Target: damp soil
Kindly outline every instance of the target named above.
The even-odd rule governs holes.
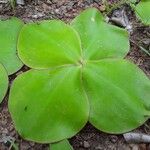
[[[97,7],[100,11],[105,12],[105,6],[103,5],[101,0],[25,0],[25,5],[17,5],[13,8],[4,0],[0,0],[0,19],[6,19],[10,17],[15,16],[21,19],[25,22],[30,22],[48,19],[60,19],[66,22],[70,21],[83,10],[89,7]],[[150,144],[128,144],[123,137],[123,135],[112,135],[104,133],[96,129],[88,123],[78,134],[69,140],[75,150],[150,150]],[[118,8],[121,9],[125,8],[129,20],[132,25],[132,30],[133,30],[130,34],[130,43],[131,47],[129,52],[126,58],[132,61],[136,64],[150,77],[150,56],[145,53],[140,47],[144,47],[145,49],[149,49],[150,45],[150,28],[143,25],[137,20],[134,13],[129,6],[125,5]],[[15,140],[15,144],[19,147],[19,150],[47,150],[49,149],[48,145],[44,144],[40,144],[24,140],[18,134],[14,128],[8,109],[8,99],[9,89],[4,101],[0,105],[0,150],[8,150],[12,149],[9,139]],[[150,134],[150,123],[148,120],[144,125],[133,131],[135,132]],[[29,69],[28,67],[24,66],[21,70],[14,74],[9,77],[10,81],[10,87],[15,77]],[[111,17],[112,13],[108,15]],[[115,0],[110,3],[116,2]]]

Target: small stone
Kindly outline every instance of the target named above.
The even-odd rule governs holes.
[[[8,3],[8,0],[0,0],[0,3]]]
[[[20,149],[23,150],[25,150],[30,149],[30,145],[27,143],[21,143],[20,145]]]
[[[112,143],[116,143],[118,139],[118,137],[116,136],[111,136],[110,139]]]
[[[40,18],[44,16],[44,14],[40,13],[41,12],[36,13],[38,14],[32,15],[32,19],[33,17],[35,19]]]
[[[86,141],[85,140],[83,144],[84,148],[89,148],[90,146],[90,144]]]
[[[106,6],[105,5],[101,5],[99,8],[101,12],[105,11],[106,10]]]
[[[34,142],[29,142],[29,143],[32,147],[36,144]]]
[[[81,142],[79,142],[79,145],[82,146],[84,144]]]
[[[55,12],[58,13],[59,13],[59,9],[55,9]]]
[[[52,4],[52,1],[51,0],[47,0],[46,3],[51,4]]]
[[[142,42],[143,44],[148,45],[150,44],[150,39],[144,39]]]
[[[139,144],[139,149],[141,150],[150,150],[148,149],[147,148],[146,144]]]
[[[134,150],[139,150],[138,146],[136,145],[131,149]]]
[[[8,134],[8,130],[5,128],[4,128],[2,133],[4,134]]]
[[[138,145],[136,144],[130,144],[130,146],[131,150],[139,150]]]
[[[103,150],[103,147],[101,145],[97,145],[99,146],[95,147],[96,150]]]

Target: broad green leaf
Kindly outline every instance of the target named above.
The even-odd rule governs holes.
[[[73,150],[73,149],[68,140],[65,139],[65,140],[55,143],[50,144],[50,150]]]
[[[32,68],[39,68],[37,69],[49,68],[55,66],[60,66],[68,64],[76,63],[80,60],[81,46],[79,37],[75,30],[61,21],[52,20],[50,21],[44,21],[37,23],[33,23],[25,25],[22,30],[19,37],[18,48],[19,57],[20,57],[23,62],[27,65]]]
[[[147,25],[150,25],[150,0],[143,0],[137,4],[135,8],[135,11],[137,16],[142,22],[143,23]]]
[[[51,70],[31,70],[21,75],[15,80],[13,84],[10,92],[9,105],[9,109],[16,128],[20,135],[26,139],[42,143],[46,143],[55,142],[71,137],[81,130],[86,123],[88,119],[88,113],[89,109],[88,102],[85,96],[81,83],[80,71],[80,67],[71,66],[69,67],[59,68]]]
[[[0,103],[1,103],[6,93],[8,86],[8,76],[4,67],[0,64]]]
[[[96,9],[94,8],[90,9],[92,8],[88,9],[83,12],[72,21],[72,26],[76,29],[79,34],[81,38],[82,46],[83,50],[83,54],[82,54],[84,59],[98,60],[98,59],[114,57],[117,58],[123,58],[128,53],[129,49],[129,40],[127,31],[118,27],[105,23],[103,18],[99,11]]]
[[[131,130],[141,125],[149,118],[150,114],[150,81],[142,71],[133,64],[126,60],[110,59],[104,59],[96,62],[92,61],[87,64],[83,71],[83,79],[85,88],[89,99],[90,105],[90,122],[97,128],[105,132],[118,134],[119,133],[123,133]]]
[[[0,21],[0,63],[2,63],[5,67],[9,75],[14,73],[21,68],[23,64],[22,63],[20,59],[18,57],[16,53],[17,53],[17,41],[19,32],[21,29],[23,25],[23,22],[16,18],[11,18],[10,20],[2,21]]]
[[[24,63],[33,69],[17,77],[14,82],[10,90],[9,109],[16,129],[23,138],[42,143],[50,143],[57,142],[72,137],[84,127],[88,119],[96,128],[109,133],[121,133],[129,131],[143,124],[150,117],[150,81],[142,71],[133,64],[126,60],[121,59],[128,53],[129,47],[129,40],[127,31],[118,27],[105,23],[104,18],[95,8],[86,10],[73,20],[72,27],[60,21],[53,20],[27,24],[23,27],[19,36],[18,45],[18,55]],[[60,147],[61,143],[56,143],[52,146]],[[89,98],[90,106],[90,116],[89,113],[89,107],[87,97]]]

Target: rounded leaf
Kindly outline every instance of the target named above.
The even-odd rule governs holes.
[[[136,15],[142,22],[143,23],[146,25],[150,25],[150,0],[143,0],[141,1],[136,5],[135,10]]]
[[[27,65],[32,68],[36,68],[40,69],[49,68],[55,66],[59,66],[68,64],[77,63],[80,58],[81,48],[80,40],[75,30],[61,21],[52,20],[50,21],[44,21],[37,23],[31,23],[24,26],[20,34],[18,44],[18,50],[19,56],[23,62]]]
[[[73,136],[83,128],[86,123],[88,119],[88,115],[89,107],[88,102],[86,99],[85,94],[81,85],[80,75],[80,71],[79,67],[65,67],[63,68],[58,68],[50,71],[48,70],[31,70],[21,75],[15,80],[13,84],[10,92],[9,105],[9,109],[16,129],[22,137],[28,140],[44,143],[56,142]]]
[[[142,71],[133,64],[125,60],[120,60],[107,59],[94,62],[89,62],[83,71],[83,79],[85,88],[89,99],[90,105],[90,122],[97,128],[105,132],[118,134],[119,133],[123,133],[131,130],[141,125],[149,118],[150,114],[150,81]]]
[[[1,103],[6,93],[8,86],[8,76],[4,67],[0,64],[0,103]]]
[[[108,24],[104,22],[104,19],[98,10],[94,8],[89,8],[91,9],[88,9],[83,12],[72,21],[72,23],[71,23],[74,28],[79,33],[81,40],[83,50],[83,54],[82,54],[84,59],[89,59],[96,60],[104,58],[108,58],[112,57],[119,58],[121,57],[122,59],[128,53],[129,49],[129,40],[127,31],[118,27]]]
[[[0,63],[2,63],[5,67],[9,75],[14,73],[21,68],[23,64],[22,63],[20,59],[18,57],[16,53],[17,53],[17,45],[18,35],[23,25],[23,22],[16,18],[12,18],[12,19],[4,21],[0,21]]]

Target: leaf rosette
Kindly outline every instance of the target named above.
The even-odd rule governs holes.
[[[32,68],[31,70],[18,76],[11,87],[9,103],[9,109],[17,131],[26,139],[42,143],[47,143],[56,142],[73,136],[82,129],[88,120],[94,126],[100,130],[110,133],[114,133],[117,134],[129,131],[141,125],[148,119],[149,115],[150,104],[149,100],[150,96],[150,81],[142,71],[132,63],[123,59],[129,51],[129,40],[127,31],[118,27],[105,23],[104,19],[97,9],[92,8],[84,11],[71,22],[71,25],[67,25],[63,22],[54,20],[48,21],[44,21],[37,23],[32,23],[24,25],[19,36],[18,45],[18,54],[21,60],[28,66]]]

